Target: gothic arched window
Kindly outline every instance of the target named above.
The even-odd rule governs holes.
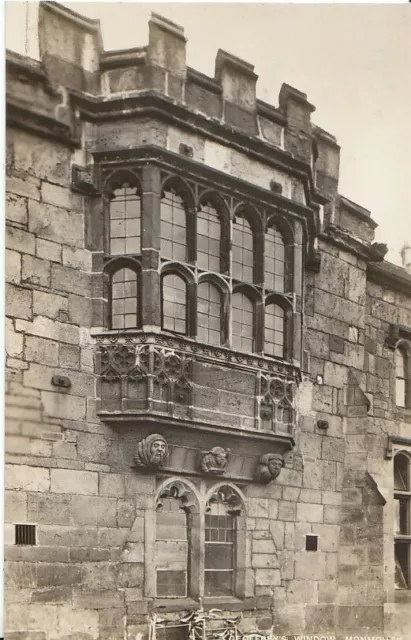
[[[190,513],[184,506],[176,490],[172,489],[161,494],[156,506],[156,531],[155,554],[156,584],[156,596],[161,597],[186,597],[188,594],[189,574],[190,538],[191,521]]]
[[[184,202],[181,196],[171,191],[165,191],[161,201],[161,220],[160,243],[160,251],[161,257],[171,260],[182,262],[186,262],[188,257],[187,250],[187,227],[186,210]]]
[[[183,334],[187,334],[187,283],[185,279],[176,273],[166,273],[162,279],[162,328],[171,331]]]
[[[244,282],[252,283],[254,276],[254,241],[252,228],[248,220],[239,213],[233,221],[232,242],[232,274],[234,279]]]
[[[198,285],[197,298],[197,335],[198,339],[207,343],[218,346],[222,344],[222,313],[223,309],[222,300],[222,293],[216,286],[209,282],[202,282]]]
[[[264,276],[266,289],[269,289],[281,293],[285,292],[286,260],[286,249],[283,236],[279,230],[274,225],[268,228],[265,237],[265,261]]]
[[[138,327],[139,308],[138,289],[138,274],[133,270],[129,268],[120,268],[111,275],[111,298],[110,302],[111,314],[111,329],[121,329],[134,328]]]
[[[136,186],[130,186],[131,181],[126,181],[120,186],[115,186],[110,193],[110,203],[109,207],[110,225],[109,231],[110,243],[110,255],[128,255],[141,253],[141,201],[139,190]]]
[[[254,303],[249,297],[242,292],[235,292],[232,296],[232,348],[253,353],[254,347]]]
[[[204,596],[217,596],[237,595],[239,590],[239,567],[244,564],[244,558],[240,563],[239,552],[239,532],[245,533],[244,517],[242,513],[242,505],[238,495],[228,486],[223,486],[214,493],[207,502],[205,514],[204,571]]]
[[[264,350],[267,355],[284,358],[286,342],[286,314],[283,308],[277,304],[274,303],[266,305],[265,311],[265,341]]]
[[[197,214],[197,264],[199,268],[209,271],[217,272],[221,271],[220,263],[221,245],[221,225],[218,212],[213,206],[207,204],[201,206],[200,210]]]

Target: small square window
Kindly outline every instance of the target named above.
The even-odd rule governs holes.
[[[306,551],[317,551],[318,549],[318,536],[316,535],[306,535]]]
[[[36,545],[36,525],[24,524],[15,524],[15,545],[29,545],[31,546]]]

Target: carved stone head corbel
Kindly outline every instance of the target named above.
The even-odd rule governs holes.
[[[279,476],[281,470],[284,466],[284,460],[282,455],[277,453],[269,453],[261,456],[256,472],[256,479],[263,484],[267,484],[271,481]]]
[[[228,461],[228,456],[229,450],[217,446],[208,451],[201,452],[200,457],[199,467],[202,472],[208,475],[221,475],[225,473]]]
[[[158,434],[151,434],[138,443],[134,456],[134,460],[137,467],[143,467],[149,469],[154,469],[163,467],[166,461],[168,454],[168,445],[164,437]]]

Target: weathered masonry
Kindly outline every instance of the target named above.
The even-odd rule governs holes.
[[[113,52],[103,50],[99,24],[52,2],[40,4],[40,63],[9,52],[7,59],[7,306],[6,637],[10,640],[147,640],[150,629],[166,640],[183,639],[189,624],[171,627],[189,613],[219,608],[223,617],[236,618],[238,632],[267,635],[320,634],[411,637],[411,249],[404,247],[404,269],[385,262],[386,246],[374,243],[375,224],[367,210],[338,194],[339,147],[334,137],[311,122],[314,109],[304,93],[284,83],[277,108],[257,99],[254,66],[219,49],[213,79],[186,66],[184,30],[154,13],[149,24],[148,46]],[[206,620],[206,638],[212,638],[212,621]]]

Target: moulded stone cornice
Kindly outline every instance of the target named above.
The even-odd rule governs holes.
[[[319,236],[322,240],[348,252],[353,253],[367,262],[381,262],[388,251],[387,245],[380,243],[366,244],[353,236],[337,225],[329,224]]]
[[[411,275],[403,268],[387,262],[379,264],[368,263],[367,268],[367,278],[379,285],[394,289],[407,295],[411,295]]]
[[[53,139],[63,143],[72,148],[80,148],[81,142],[79,136],[75,134],[70,126],[51,117],[37,112],[27,107],[8,101],[6,112],[6,120],[7,126],[13,126],[44,137]]]

